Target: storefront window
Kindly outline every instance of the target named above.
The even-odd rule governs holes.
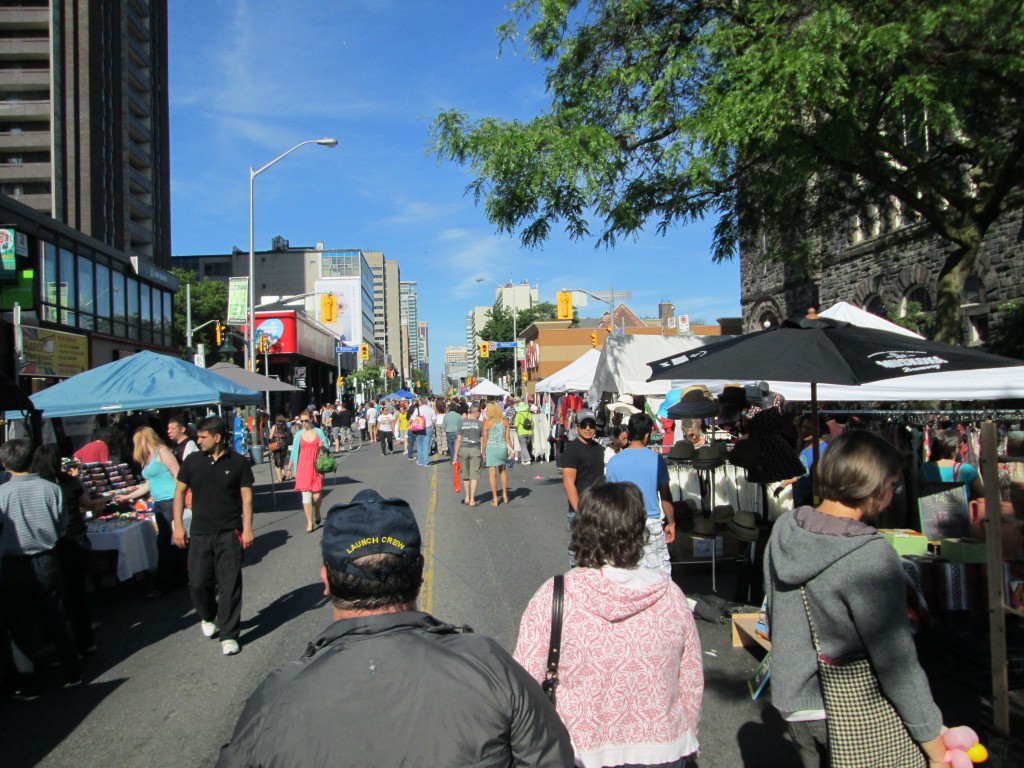
[[[89,330],[95,329],[95,299],[93,265],[92,260],[80,254],[77,258],[77,279],[79,318],[79,327]]]
[[[126,291],[125,274],[121,272],[115,271],[112,274],[112,301],[113,331],[114,335],[124,337],[126,334]]]
[[[59,286],[60,322],[66,325],[77,326],[77,315],[75,311],[75,300],[77,296],[75,254],[67,249],[60,249]]]
[[[140,334],[139,328],[140,322],[139,295],[139,286],[138,281],[133,278],[128,277],[126,281],[127,301],[127,336],[131,339],[140,339]]]
[[[153,321],[153,314],[151,304],[151,286],[144,284],[139,284],[140,300],[141,328],[141,339],[145,341],[152,341]]]
[[[58,322],[57,304],[58,284],[58,272],[57,249],[53,243],[43,242],[42,274],[40,278],[42,311],[42,319],[51,322]]]
[[[168,346],[172,345],[173,341],[172,294],[166,291],[162,293],[163,301],[163,314],[164,324],[163,328],[164,334],[164,344]]]
[[[110,268],[103,264],[96,264],[96,298],[95,303],[96,317],[96,330],[105,333],[111,333],[111,310],[112,300],[111,289]]]

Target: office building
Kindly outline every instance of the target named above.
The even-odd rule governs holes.
[[[443,387],[458,387],[468,374],[467,363],[467,347],[463,346],[445,346],[445,367]]]
[[[429,354],[428,323],[422,320],[418,322],[418,343],[419,355],[417,368],[421,371],[429,387],[430,375]]]

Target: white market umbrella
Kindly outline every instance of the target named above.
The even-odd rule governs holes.
[[[468,391],[470,396],[495,396],[507,397],[510,393],[506,391],[491,381],[484,379]]]

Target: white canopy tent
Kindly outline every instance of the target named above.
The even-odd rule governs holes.
[[[601,352],[592,348],[579,358],[537,384],[535,391],[539,393],[570,392],[586,392],[593,384],[599,361],[601,357]]]
[[[486,379],[482,379],[479,383],[469,390],[469,396],[478,396],[507,397],[510,393],[504,390],[496,384]]]
[[[824,317],[839,321],[843,321],[859,327],[871,328],[916,338],[924,338],[914,332],[858,307],[841,300],[818,315]]]
[[[651,374],[648,362],[690,350],[726,337],[712,337],[644,335],[611,335],[606,338],[588,394],[588,401],[595,403],[599,401],[603,393],[613,393],[637,395],[653,395],[662,397],[676,385],[669,380],[646,381]]]

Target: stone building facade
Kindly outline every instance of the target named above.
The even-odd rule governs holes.
[[[788,266],[764,262],[763,252],[749,242],[741,247],[741,299],[744,331],[760,330],[793,315],[804,315],[811,306],[821,310],[843,300],[884,317],[892,310],[903,317],[910,302],[917,302],[924,312],[931,312],[936,302],[936,288],[939,271],[952,246],[929,234],[922,224],[901,225],[869,220],[853,227],[851,235],[835,246],[817,273],[808,276]],[[1024,206],[1009,210],[991,227],[981,247],[976,271],[968,278],[962,303],[964,341],[971,345],[985,344],[990,318],[1002,302],[1024,296]]]

